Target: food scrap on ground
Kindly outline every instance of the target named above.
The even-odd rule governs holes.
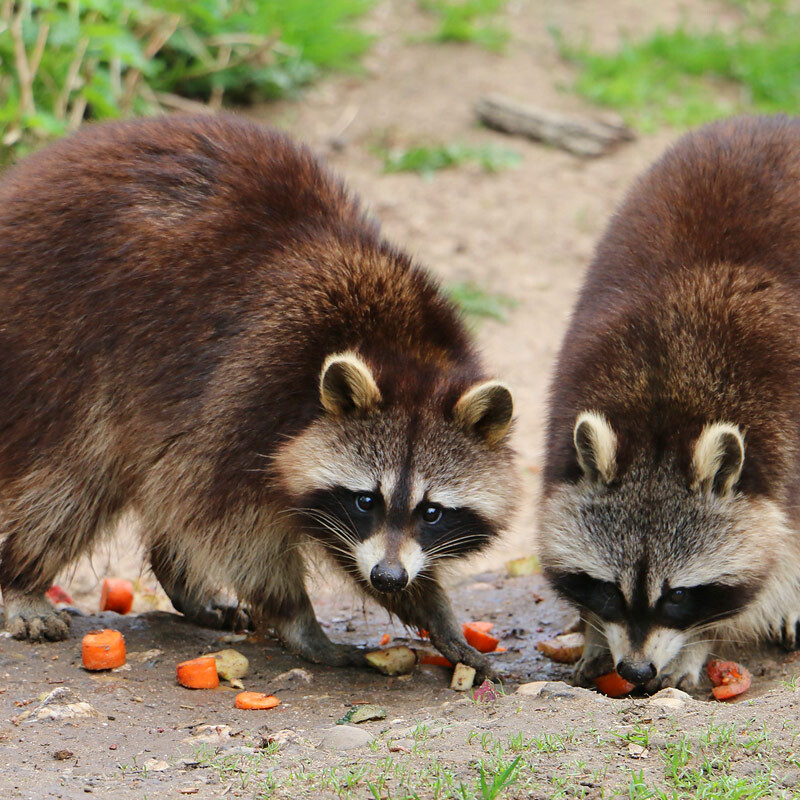
[[[712,683],[712,692],[715,699],[722,700],[729,699],[744,693],[751,686],[752,676],[747,669],[735,662],[731,661],[711,660],[705,669]]]
[[[597,689],[603,694],[613,698],[622,697],[628,694],[636,687],[614,671],[598,676],[594,680]]]
[[[110,629],[89,631],[82,639],[82,663],[85,669],[93,671],[116,668],[125,664],[126,658],[126,649],[123,635],[118,631]]]
[[[498,699],[502,694],[500,690],[491,681],[487,679],[477,688],[473,691],[473,699],[479,702],[490,702]]]
[[[212,656],[205,656],[178,663],[176,671],[178,683],[186,688],[201,689],[216,688],[219,684],[216,659]]]
[[[510,577],[522,577],[537,574],[541,572],[540,562],[536,555],[533,555],[525,557],[519,558],[506,562],[506,571]]]
[[[343,717],[336,721],[336,725],[351,724],[356,724],[368,721],[386,719],[386,710],[379,706],[371,704],[353,705]]]
[[[385,646],[386,645],[391,641],[391,637],[388,633],[384,633],[379,643],[381,647]]]
[[[450,688],[456,691],[466,691],[472,687],[476,673],[474,668],[459,662],[455,667],[451,681]]]
[[[554,637],[550,639],[537,642],[537,649],[552,660],[561,663],[576,663],[580,658],[583,652],[585,641],[583,633],[566,633]]]
[[[366,654],[366,662],[384,674],[391,676],[411,673],[417,662],[417,656],[415,651],[405,646],[397,646],[381,650],[373,651]]]
[[[215,659],[216,663],[217,673],[220,678],[230,681],[236,681],[246,675],[249,669],[249,661],[244,655],[233,649],[225,649],[207,654],[207,655]]]
[[[234,704],[236,708],[248,710],[264,710],[274,708],[280,704],[280,700],[273,695],[268,695],[264,693],[242,691],[236,696]]]
[[[100,603],[100,611],[114,611],[120,614],[124,615],[130,612],[133,604],[133,585],[129,580],[114,578],[105,578],[102,585]]]
[[[475,622],[463,623],[462,629],[467,642],[476,649],[483,653],[487,653],[495,651],[499,644],[499,639],[491,635],[489,632],[493,627],[493,623],[487,622],[479,621]]]
[[[46,597],[54,604],[64,604],[73,605],[73,600],[71,595],[59,586],[54,583],[46,592]]]

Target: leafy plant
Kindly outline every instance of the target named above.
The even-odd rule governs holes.
[[[735,112],[800,112],[800,12],[788,6],[786,0],[769,0],[763,4],[741,3],[743,18],[731,32],[716,30],[700,33],[684,23],[673,30],[659,30],[641,41],[625,40],[616,53],[604,54],[567,43],[559,31],[552,31],[562,55],[580,68],[573,88],[593,102],[618,109],[641,128],[651,129],[662,122],[681,127],[697,124]]]
[[[312,80],[320,70],[350,67],[369,44],[371,38],[356,28],[354,22],[375,0],[191,0],[0,0],[0,162],[25,152],[46,139],[74,130],[85,119],[104,119],[176,109],[220,108],[224,101],[247,102],[280,96]]]
[[[485,18],[494,16],[506,6],[506,0],[421,0],[420,7],[438,16],[439,20],[439,27],[432,37],[434,41],[445,42],[469,42],[476,43],[492,51],[502,51],[511,35],[507,29],[485,23]]]
[[[455,143],[451,144],[424,145],[407,148],[398,148],[378,150],[383,159],[383,170],[388,173],[406,171],[416,172],[426,177],[431,177],[436,171],[462,165],[470,162],[477,163],[489,173],[517,165],[521,159],[518,153],[508,149],[492,145],[476,146]]]

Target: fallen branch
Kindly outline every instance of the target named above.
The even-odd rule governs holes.
[[[616,125],[589,118],[565,114],[522,104],[500,95],[493,94],[480,99],[474,108],[482,122],[492,128],[511,134],[520,135],[546,143],[583,157],[595,157],[605,154],[622,142],[634,140],[635,136],[631,130],[623,125]]]

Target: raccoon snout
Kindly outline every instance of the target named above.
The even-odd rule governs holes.
[[[408,583],[408,574],[405,568],[399,563],[392,563],[380,562],[373,567],[370,573],[370,581],[374,588],[382,592],[396,592],[405,588]]]
[[[622,659],[617,665],[616,669],[619,675],[629,682],[639,686],[646,684],[656,676],[657,672],[655,665],[651,662],[647,661],[626,660]]]

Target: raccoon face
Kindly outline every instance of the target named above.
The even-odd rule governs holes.
[[[541,540],[543,565],[556,591],[580,609],[587,622],[604,635],[614,664],[621,675],[638,686],[652,681],[686,647],[714,635],[709,630],[746,609],[756,597],[771,567],[772,555],[764,546],[764,528],[776,520],[769,503],[745,497],[735,489],[744,461],[744,440],[737,426],[719,422],[707,425],[694,444],[689,476],[682,472],[674,460],[640,453],[620,476],[616,464],[617,438],[609,423],[600,414],[584,413],[578,417],[574,431],[576,457],[584,476],[577,484],[561,486],[544,501]]]
[[[505,442],[512,419],[513,405],[509,390],[501,383],[490,381],[477,384],[463,393],[447,415],[432,402],[411,409],[386,405],[369,367],[356,353],[330,355],[322,368],[319,397],[326,412],[301,434],[281,447],[275,461],[281,483],[299,514],[305,529],[321,542],[336,560],[362,584],[381,593],[399,592],[442,561],[477,551],[491,540],[510,515],[516,495],[516,479],[511,451]]]

